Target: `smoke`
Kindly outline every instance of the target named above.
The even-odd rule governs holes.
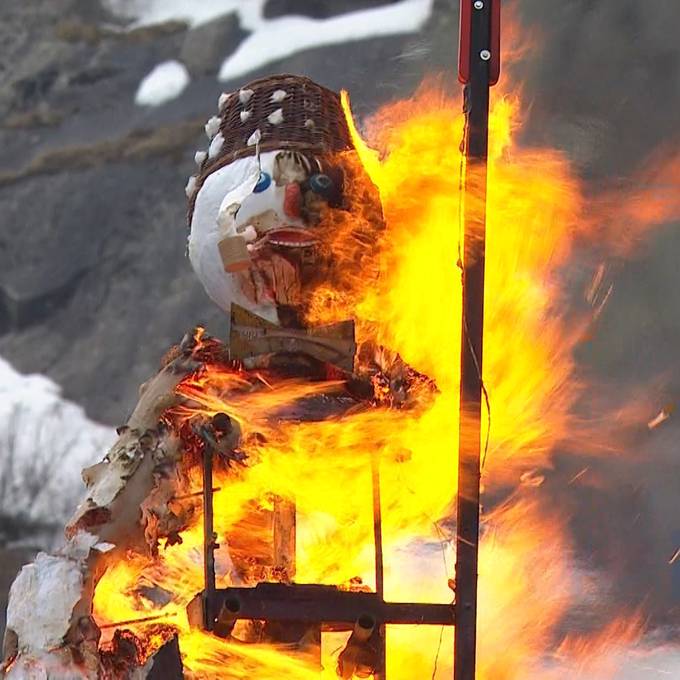
[[[680,561],[669,563],[680,542],[677,445],[678,423],[673,417],[657,429],[649,430],[645,423],[669,403],[672,411],[680,385],[680,363],[677,351],[680,311],[676,264],[680,248],[677,212],[659,217],[656,231],[644,241],[640,241],[627,260],[613,259],[612,292],[593,334],[578,350],[580,369],[590,385],[587,404],[581,404],[583,418],[599,418],[600,429],[624,429],[620,408],[625,402],[627,412],[638,411],[630,431],[619,442],[619,450],[596,462],[585,457],[558,456],[550,485],[569,517],[581,555],[612,580],[613,603],[631,608],[642,606],[652,625],[675,621],[680,600]],[[526,35],[533,34],[538,42],[511,71],[523,83],[529,103],[523,143],[559,147],[572,159],[592,194],[604,189],[647,189],[632,180],[649,158],[666,158],[680,149],[680,43],[676,37],[680,18],[680,4],[674,0],[572,0],[567,1],[520,0],[513,5]],[[632,665],[621,678],[656,677],[655,673],[678,676],[678,653],[640,655],[638,671]],[[654,180],[676,195],[680,189],[680,177],[662,173]],[[567,487],[568,479],[586,467],[589,472],[576,483]],[[582,265],[587,270],[594,254],[584,251]],[[612,226],[623,235],[628,225],[623,219]],[[581,283],[576,274],[574,296],[581,295]]]
[[[570,154],[577,154],[585,172],[598,178],[626,176],[656,147],[677,143],[679,134],[677,120],[680,107],[680,43],[677,39],[677,28],[680,22],[680,5],[674,0],[571,0],[564,2],[537,0],[521,0],[517,5],[518,15],[523,25],[536,30],[541,40],[539,48],[529,55],[523,66],[533,104],[530,117],[531,137],[559,143]]]

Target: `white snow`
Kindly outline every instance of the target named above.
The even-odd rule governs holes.
[[[81,477],[81,469],[99,460],[115,441],[116,433],[112,428],[91,421],[80,406],[64,399],[59,386],[47,377],[40,375],[21,375],[6,360],[0,359],[0,513],[11,516],[24,516],[33,520],[63,523],[76,506],[84,487]]]
[[[221,113],[222,110],[228,101],[230,97],[230,93],[222,92],[219,97],[218,100],[218,111]]]
[[[263,15],[265,0],[140,0],[105,0],[106,7],[115,14],[131,19],[130,28],[152,25],[172,20],[186,21],[190,27],[195,27],[235,11],[243,28],[251,33],[223,62],[219,74],[220,81],[235,78],[306,49],[384,36],[418,32],[431,15],[434,0],[408,0],[319,20],[300,16],[286,16],[267,20]]]
[[[196,189],[197,177],[192,175],[188,179],[187,183],[185,186],[185,193],[188,199],[192,197]]]
[[[281,123],[284,119],[283,111],[280,107],[270,114],[267,119],[269,123],[273,125],[277,125]]]
[[[241,89],[239,92],[239,100],[241,104],[247,104],[253,96],[254,92],[252,89]]]
[[[247,141],[247,146],[253,146],[258,144],[261,140],[261,132],[258,127],[250,136]]]
[[[352,12],[327,19],[319,20],[297,16],[287,16],[269,20],[261,19],[257,27],[222,64],[218,77],[222,81],[230,80],[301,51],[317,47],[361,40],[374,37],[416,32],[424,25],[431,13],[433,0],[403,0],[390,5]]]
[[[274,92],[273,92],[269,100],[274,103],[278,103],[284,100],[287,96],[286,90],[278,89]]]
[[[254,24],[260,19],[265,0],[104,0],[105,7],[113,13],[131,20],[129,28],[133,28],[152,25],[175,20],[184,21],[191,27],[196,27],[233,12],[237,12],[244,28],[251,31]]]
[[[178,97],[190,83],[190,77],[186,68],[180,61],[170,60],[159,64],[146,76],[142,80],[135,95],[135,104],[142,106],[159,106]]]
[[[218,132],[212,140],[209,146],[208,157],[211,159],[218,155],[225,141],[223,136],[221,132]]]
[[[248,110],[245,110],[240,112],[240,119],[242,123],[244,123],[251,117],[252,113],[252,112]]]
[[[206,123],[204,127],[207,136],[210,140],[216,135],[219,130],[221,123],[221,118],[216,116],[212,116]]]
[[[196,165],[200,167],[207,157],[207,152],[203,150],[200,150],[195,152],[194,156],[194,160],[196,164]]]
[[[548,659],[534,669],[535,676],[548,680],[571,680],[575,678],[586,680],[644,680],[680,678],[680,647],[665,643],[659,643],[652,634],[631,645],[614,643],[597,650],[597,654],[586,666],[583,659]]]

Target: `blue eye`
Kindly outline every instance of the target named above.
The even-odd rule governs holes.
[[[333,189],[333,181],[328,175],[319,173],[317,174],[313,174],[309,179],[309,186],[312,191],[321,195],[326,195]]]
[[[253,190],[253,193],[259,193],[263,192],[270,186],[272,179],[270,175],[265,172],[261,172],[259,176],[258,180]]]

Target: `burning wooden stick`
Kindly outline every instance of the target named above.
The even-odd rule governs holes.
[[[658,414],[647,423],[648,429],[652,430],[656,428],[664,422],[669,419],[675,410],[675,404],[668,404],[662,408]]]
[[[669,561],[669,565],[673,565],[680,557],[680,546],[674,553],[670,560]]]

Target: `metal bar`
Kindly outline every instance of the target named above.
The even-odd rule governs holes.
[[[469,79],[465,88],[466,133],[465,138],[464,209],[464,237],[462,262],[463,300],[461,339],[461,364],[456,557],[456,608],[454,680],[475,680],[479,522],[483,325],[488,137],[489,93],[489,71],[491,56],[491,21],[493,0],[461,0],[461,12],[468,17],[469,35],[460,38],[469,45]]]
[[[98,626],[100,630],[116,628],[123,626],[141,624],[160,620],[176,616],[176,612],[171,612],[169,613],[155,615],[139,618],[126,620],[103,624]]]
[[[382,533],[381,506],[380,476],[379,463],[379,459],[377,454],[372,454],[371,459],[372,483],[373,507],[374,543],[375,555],[375,568],[376,592],[382,600],[384,592],[384,579],[383,556]]]
[[[203,451],[203,519],[204,544],[203,548],[204,556],[204,604],[203,609],[205,630],[209,631],[213,630],[215,618],[213,606],[215,599],[216,586],[214,554],[216,537],[214,533],[213,512],[213,449],[212,437],[204,432],[203,437],[204,444]]]
[[[198,491],[172,497],[170,500],[173,501],[187,500],[187,499],[200,496],[203,496],[204,492],[203,489]],[[213,494],[222,490],[221,487],[214,487],[212,490]]]
[[[331,586],[273,583],[261,583],[254,587],[235,587],[217,590],[212,601],[212,610],[225,612],[235,619],[249,619],[275,621],[320,622],[336,629],[339,624],[347,624],[346,629],[351,629],[362,616],[371,616],[378,624],[433,625],[454,625],[455,613],[453,604],[392,603],[384,601],[375,593],[343,591]]]
[[[380,600],[384,600],[384,576],[382,530],[380,475],[380,464],[379,455],[374,452],[371,456],[372,486],[375,564],[376,593]],[[379,648],[378,669],[374,676],[374,680],[386,680],[386,627],[382,624],[379,628]]]

